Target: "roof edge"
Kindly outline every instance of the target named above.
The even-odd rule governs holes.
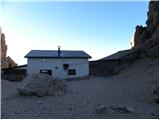
[[[89,57],[31,57],[27,56],[29,57],[25,56],[24,58],[57,58],[55,59],[62,58],[78,58],[76,59],[81,58],[93,58],[91,56]]]

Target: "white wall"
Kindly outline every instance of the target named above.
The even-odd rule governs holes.
[[[39,58],[35,59],[36,58],[32,59],[34,58],[28,58],[27,72],[28,74],[39,73],[40,71],[40,69],[51,69],[52,71],[52,76],[56,78],[70,78],[79,77],[88,76],[89,74],[89,63],[87,57],[86,59],[82,58],[84,59],[75,58],[77,59],[68,59],[70,58],[65,59],[61,58],[62,59],[57,58],[53,59],[54,58],[46,59],[45,63],[42,59]],[[76,75],[68,75],[68,69],[76,69]],[[66,70],[64,70],[63,65],[64,64],[69,64],[69,68]],[[55,68],[58,67],[58,69]]]

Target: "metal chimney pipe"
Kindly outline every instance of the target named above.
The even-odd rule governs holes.
[[[58,56],[59,58],[61,53],[60,46],[58,46],[58,47]]]

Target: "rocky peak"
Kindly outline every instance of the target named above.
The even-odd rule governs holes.
[[[3,60],[6,56],[7,52],[7,47],[5,39],[5,35],[3,34],[1,34],[1,57]]]
[[[5,34],[3,33],[2,32],[0,27],[0,32],[1,46],[0,52],[1,60],[1,68],[7,68],[12,67],[17,65],[9,56],[5,56],[7,55],[7,47],[5,38]]]
[[[133,36],[132,42],[131,43],[131,47],[134,48],[141,48],[144,54],[145,53],[147,56],[152,57],[156,57],[156,59],[159,55],[159,1],[150,1],[149,4],[149,10],[147,14],[148,18],[146,22],[146,27],[140,26],[136,26],[136,30]]]

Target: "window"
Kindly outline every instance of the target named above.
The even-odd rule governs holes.
[[[39,73],[45,74],[52,75],[52,70],[48,70],[44,69],[39,71],[41,72]]]
[[[76,75],[76,70],[74,69],[69,69],[68,71],[68,75]]]
[[[58,66],[56,66],[55,68],[57,71],[58,67]]]
[[[43,57],[42,62],[46,62],[48,60],[44,58]]]
[[[68,70],[69,64],[63,64],[63,68],[66,70],[67,68]]]

